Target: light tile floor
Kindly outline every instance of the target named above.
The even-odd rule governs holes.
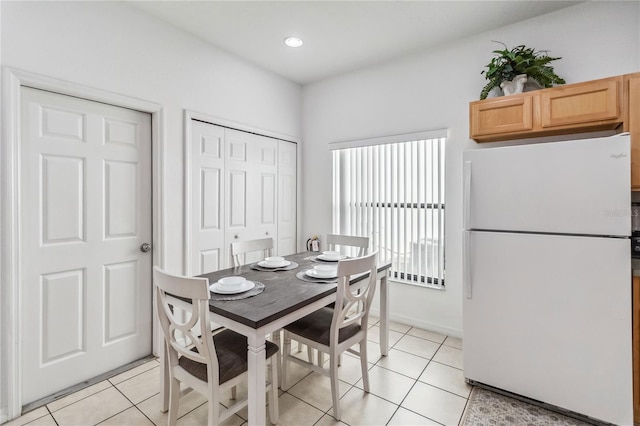
[[[310,371],[291,363],[290,387],[286,393],[281,391],[279,401],[280,425],[304,426],[309,425],[458,425],[460,421],[472,388],[464,382],[462,370],[462,340],[397,323],[391,322],[391,348],[388,357],[381,357],[378,342],[378,318],[370,318],[372,324],[369,334],[369,357],[370,394],[363,393],[359,360],[350,354],[344,355],[339,375],[342,413],[342,422],[336,422],[332,416],[332,404],[329,378]],[[160,412],[159,389],[159,361],[152,360],[142,365],[32,411],[6,425],[29,425],[90,426],[94,425],[135,426],[166,426],[167,414]],[[206,425],[207,415],[206,400],[194,391],[181,398],[177,426]],[[225,422],[225,426],[246,425],[247,413],[245,408]],[[301,351],[298,356],[306,357],[306,351]],[[247,391],[239,387],[238,392]]]

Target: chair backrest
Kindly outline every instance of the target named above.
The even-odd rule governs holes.
[[[157,292],[157,310],[160,322],[165,339],[168,360],[171,368],[178,365],[179,356],[183,356],[200,363],[207,365],[209,383],[218,383],[218,362],[212,335],[209,317],[209,281],[205,278],[196,278],[172,275],[155,266],[153,272],[153,277]],[[188,302],[180,303],[180,309],[175,309],[174,302],[168,303],[167,294],[188,300]]]
[[[369,245],[369,237],[353,236],[333,234],[327,234],[326,239],[328,250],[337,250],[336,246],[346,247],[345,246],[358,248],[356,255],[357,257],[361,257],[365,255],[368,251]]]
[[[274,244],[273,238],[265,238],[263,239],[259,239],[235,242],[231,243],[231,252],[232,266],[235,267],[239,266],[245,263],[246,255],[248,253],[259,251],[263,251],[261,260],[267,257],[272,256],[273,252]]]
[[[377,251],[364,257],[340,261],[338,263],[337,271],[338,279],[336,300],[330,333],[330,341],[337,343],[338,335],[340,329],[359,321],[361,326],[366,331],[368,322],[368,315],[375,292],[376,285],[377,255]],[[351,276],[367,272],[369,275],[364,279],[364,283],[358,283],[359,285],[350,286]]]

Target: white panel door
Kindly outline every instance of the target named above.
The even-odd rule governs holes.
[[[628,134],[613,137],[472,150],[464,152],[465,194],[465,228],[473,229],[626,236],[630,235],[631,228],[630,211],[630,143]]]
[[[226,234],[226,258],[229,259],[229,247],[231,242],[274,237],[274,244],[277,238],[277,143],[275,139],[230,129],[226,129],[225,133],[226,139],[226,217],[227,221]],[[244,261],[249,262],[260,260],[260,258],[249,254]]]
[[[258,175],[257,185],[254,193],[254,188],[250,185],[250,192],[252,199],[250,204],[251,208],[249,219],[255,234],[255,238],[274,238],[274,246],[277,252],[277,228],[278,206],[277,202],[278,198],[278,141],[272,138],[264,137],[259,137],[259,143],[254,144],[251,149],[256,149],[258,153],[258,160],[256,164]]]
[[[22,91],[21,203],[22,215],[22,249],[21,326],[22,402],[26,404],[150,354],[152,349],[152,311],[151,252],[141,252],[140,245],[151,242],[152,230],[151,192],[151,115],[122,108],[24,87]]]
[[[221,269],[225,265],[224,248],[224,175],[225,128],[191,119],[191,180],[190,184],[191,198],[191,237],[190,274],[195,275],[211,272]]]
[[[279,192],[278,201],[278,230],[277,251],[279,255],[287,255],[297,252],[297,220],[296,216],[297,212],[297,145],[294,143],[283,141],[278,141],[278,156],[279,154],[278,167]]]
[[[464,300],[464,377],[615,424],[632,425],[631,270],[628,239],[467,231],[468,235],[468,253],[467,296]]]

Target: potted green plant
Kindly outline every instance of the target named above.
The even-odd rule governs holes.
[[[564,84],[565,80],[559,77],[554,71],[553,67],[548,64],[552,61],[562,59],[559,57],[549,57],[546,50],[536,51],[531,48],[521,45],[509,49],[504,43],[498,42],[504,46],[504,50],[496,50],[492,52],[496,55],[482,72],[489,81],[484,87],[481,92],[480,99],[485,99],[493,88],[500,87],[501,83],[511,81],[518,76],[526,74],[529,80],[533,80],[544,88],[550,87],[555,84]]]

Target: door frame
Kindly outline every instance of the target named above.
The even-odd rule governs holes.
[[[0,276],[2,284],[0,291],[0,311],[6,322],[2,321],[0,342],[8,356],[2,358],[2,368],[7,374],[3,379],[7,386],[7,405],[5,413],[0,406],[0,423],[20,415],[22,408],[21,392],[22,386],[20,353],[21,343],[21,292],[19,283],[22,277],[21,262],[21,206],[20,202],[21,180],[21,88],[25,86],[135,110],[151,114],[152,216],[152,243],[154,247],[152,264],[163,266],[165,249],[162,237],[164,233],[163,164],[165,111],[162,105],[110,92],[7,67],[2,67],[2,85],[3,101],[1,106],[2,142],[0,149],[0,203],[2,215],[0,225],[0,251],[1,255]],[[157,324],[153,321],[152,340],[152,351],[157,348],[158,337]],[[153,314],[155,319],[155,304],[152,304]]]

